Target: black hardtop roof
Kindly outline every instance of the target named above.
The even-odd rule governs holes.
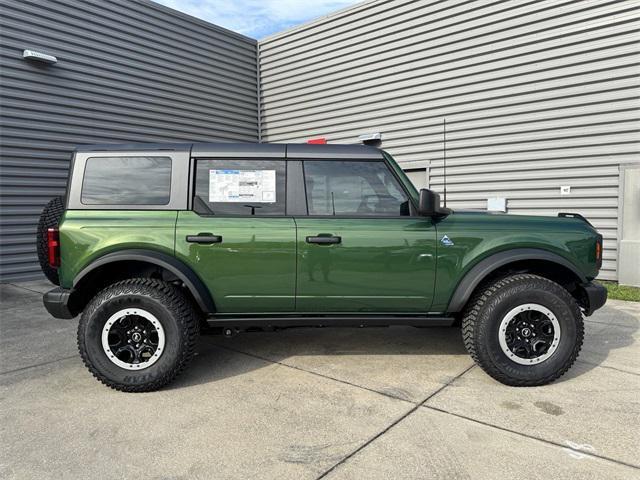
[[[180,152],[191,151],[191,157],[246,158],[276,158],[299,159],[308,158],[327,159],[337,159],[380,160],[382,156],[381,150],[374,147],[363,145],[307,144],[250,143],[148,143],[83,145],[76,148],[76,152],[98,152],[102,153],[119,152],[182,151]]]

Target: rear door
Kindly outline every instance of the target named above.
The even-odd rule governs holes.
[[[414,215],[410,199],[388,164],[382,158],[378,161],[338,160],[306,160],[302,161],[308,216],[295,216],[298,230],[297,299],[297,312],[370,312],[427,313],[432,300],[435,272],[435,228],[431,219]]]
[[[294,310],[295,294],[296,232],[294,219],[286,214],[286,164],[283,152],[275,156],[273,151],[261,158],[259,154],[250,157],[246,155],[233,158],[212,158],[215,152],[193,159],[193,194],[190,210],[179,212],[176,229],[176,257],[186,262],[200,277],[209,288],[218,313],[261,313],[290,312]]]

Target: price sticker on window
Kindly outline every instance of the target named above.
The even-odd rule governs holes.
[[[219,170],[215,170],[209,170],[209,202],[212,203],[220,202],[225,203],[276,203],[276,170],[245,170],[225,169]]]

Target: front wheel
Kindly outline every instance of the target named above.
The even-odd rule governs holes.
[[[498,280],[479,291],[469,303],[462,320],[463,339],[465,346],[476,363],[488,374],[502,383],[514,386],[535,386],[547,384],[562,376],[576,360],[583,342],[584,330],[582,314],[574,298],[561,285],[542,277],[529,274],[518,274]]]
[[[190,300],[175,286],[154,279],[138,278],[115,283],[101,291],[86,307],[79,322],[78,333],[78,346],[83,361],[92,374],[104,384],[117,390],[129,392],[140,392],[157,390],[171,381],[180,373],[193,357],[198,331],[198,320]]]

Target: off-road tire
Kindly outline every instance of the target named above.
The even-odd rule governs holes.
[[[40,266],[46,278],[54,284],[59,285],[58,269],[49,266],[47,234],[49,228],[57,228],[64,212],[64,197],[60,196],[50,200],[44,208],[40,216],[37,228],[37,253]]]
[[[189,363],[194,355],[199,329],[199,319],[189,298],[178,288],[172,285],[158,280],[145,278],[135,278],[112,284],[97,294],[86,307],[79,322],[77,339],[79,351],[84,363],[91,373],[102,383],[114,389],[125,392],[145,392],[157,390],[175,379]],[[150,312],[160,321],[166,337],[166,343],[162,354],[154,364],[141,370],[128,370],[113,363],[107,356],[102,346],[102,330],[109,317],[120,310],[127,308],[138,308]]]
[[[479,289],[468,303],[462,319],[462,332],[464,345],[475,362],[489,375],[503,384],[514,386],[536,386],[548,384],[562,376],[574,363],[582,346],[584,331],[583,317],[578,305],[569,292],[560,285],[548,279],[530,274],[516,274],[495,281]],[[499,344],[498,332],[501,321],[509,310],[523,304],[534,303],[544,306],[552,312],[560,324],[561,334],[557,349],[549,358],[537,364],[523,365],[514,362],[505,354]]]

